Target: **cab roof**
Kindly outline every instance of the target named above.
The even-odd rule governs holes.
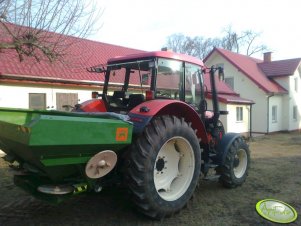
[[[147,59],[156,57],[182,61],[198,65],[202,67],[204,66],[203,61],[202,61],[199,59],[188,55],[176,53],[169,51],[155,51],[151,52],[145,52],[123,56],[117,56],[108,60],[108,64],[124,62],[129,61],[133,61],[139,59]]]

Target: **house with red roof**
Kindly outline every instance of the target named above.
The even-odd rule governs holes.
[[[223,66],[225,75],[225,81],[235,92],[240,94],[241,97],[253,100],[255,103],[251,109],[252,113],[251,123],[252,131],[259,133],[267,133],[281,131],[286,131],[301,130],[301,124],[301,58],[276,61],[271,61],[271,53],[265,53],[263,60],[254,58],[219,48],[214,48],[204,60],[205,64]]]
[[[108,59],[118,56],[123,56],[131,54],[137,54],[144,53],[144,51],[83,39],[67,36],[66,41],[73,44],[68,48],[68,52],[62,61],[56,61],[54,64],[42,59],[39,63],[33,58],[25,58],[21,63],[17,54],[12,50],[5,50],[0,53],[0,107],[26,108],[35,109],[60,110],[71,110],[63,106],[73,106],[78,103],[85,101],[91,98],[92,92],[101,91],[104,80],[104,73],[90,73],[86,69],[98,65],[105,65]],[[250,130],[249,120],[251,107],[253,102],[247,98],[243,98],[223,82],[216,80],[219,93],[220,109],[229,112],[229,115],[224,115],[221,119],[225,127],[226,131],[248,134]],[[207,93],[208,110],[212,109],[211,102],[211,89],[209,81],[209,76],[205,75],[205,82]],[[121,84],[124,82],[116,75],[113,82],[117,84]],[[132,81],[131,87],[140,87],[139,81]],[[239,113],[236,112],[238,108]]]

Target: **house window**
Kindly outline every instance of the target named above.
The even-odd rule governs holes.
[[[46,108],[46,94],[44,93],[29,93],[29,107],[30,109],[41,110],[45,110]]]
[[[294,88],[297,93],[298,91],[298,78],[296,78],[298,77],[294,78]]]
[[[298,118],[298,110],[296,105],[294,106],[293,107],[293,120],[297,120]]]
[[[236,107],[236,121],[239,122],[243,121],[243,107]]]
[[[231,87],[234,91],[234,77],[227,77],[229,78],[225,78],[225,83],[229,85],[229,87]]]
[[[277,122],[277,106],[272,106],[272,122]]]

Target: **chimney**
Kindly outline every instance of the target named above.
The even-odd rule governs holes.
[[[271,62],[272,52],[267,52],[263,53],[264,57],[264,62]]]
[[[173,52],[172,49],[168,49],[167,47],[163,47],[162,49],[161,47],[161,51],[172,52]]]

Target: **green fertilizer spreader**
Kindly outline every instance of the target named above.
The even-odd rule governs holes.
[[[29,110],[0,108],[0,149],[6,153],[5,160],[11,163],[11,166],[14,170],[14,181],[16,185],[24,189],[39,198],[46,199],[50,201],[60,201],[72,195],[91,190],[101,190],[102,178],[106,176],[110,172],[110,176],[114,175],[114,170],[120,150],[124,148],[130,144],[132,139],[132,131],[133,127],[126,116],[114,113],[65,112]]]

